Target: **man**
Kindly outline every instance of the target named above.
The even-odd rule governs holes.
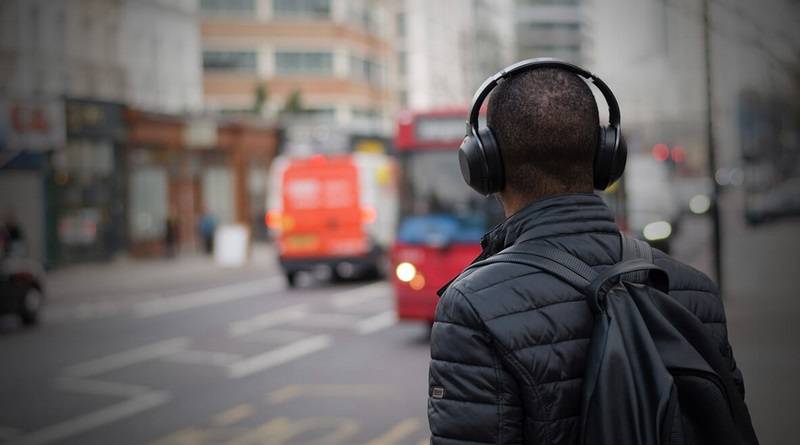
[[[496,263],[469,269],[448,286],[438,304],[432,334],[428,412],[433,444],[578,444],[582,384],[594,317],[581,293],[554,275],[530,266],[508,263]],[[497,195],[508,219],[483,237],[481,259],[489,257],[525,238],[525,242],[516,247],[532,251],[547,246],[572,254],[599,272],[621,260],[620,236],[612,214],[599,196],[594,195],[594,160],[600,137],[598,108],[588,84],[576,74],[563,69],[546,67],[527,70],[507,77],[490,93],[487,110],[487,121],[500,152],[506,181]],[[741,373],[737,370],[727,338],[725,316],[716,286],[708,277],[658,251],[654,251],[654,263],[669,272],[670,294],[703,321],[730,368],[737,388],[744,394]]]

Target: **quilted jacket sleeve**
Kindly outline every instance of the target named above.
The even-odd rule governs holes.
[[[523,414],[519,398],[519,389],[514,378],[505,368],[493,339],[464,295],[452,286],[439,301],[431,336],[431,359],[429,381],[428,417],[432,434],[431,445],[480,444],[521,444],[523,440]]]

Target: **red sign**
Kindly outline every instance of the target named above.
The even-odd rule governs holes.
[[[9,149],[16,150],[45,150],[59,148],[65,144],[64,109],[63,102],[56,100],[29,99],[27,100],[13,100],[5,102],[0,102],[0,127],[4,128],[6,143]]]

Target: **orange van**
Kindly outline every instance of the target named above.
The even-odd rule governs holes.
[[[295,286],[297,272],[325,270],[337,277],[347,278],[366,273],[376,273],[382,270],[394,232],[397,199],[393,176],[393,164],[390,157],[380,154],[359,154],[332,156],[317,155],[306,158],[278,158],[273,165],[270,191],[268,201],[267,224],[275,236],[281,266],[290,286]]]

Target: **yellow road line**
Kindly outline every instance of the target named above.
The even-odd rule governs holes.
[[[317,385],[313,384],[307,385],[293,384],[267,394],[266,398],[267,402],[273,405],[284,403],[302,397],[377,397],[386,396],[388,392],[386,385],[368,384],[321,384]]]
[[[365,445],[395,445],[409,435],[417,431],[421,422],[416,418],[409,418],[398,423],[385,433],[369,442]]]
[[[314,417],[294,421],[285,417],[273,419],[250,431],[237,437],[227,444],[232,445],[284,445],[301,435],[312,438],[301,445],[339,445],[345,443],[351,443],[350,439],[359,431],[359,426],[353,419],[330,417]]]
[[[231,425],[237,423],[253,414],[255,410],[252,404],[245,403],[233,407],[216,415],[212,420],[212,424],[219,427]]]

